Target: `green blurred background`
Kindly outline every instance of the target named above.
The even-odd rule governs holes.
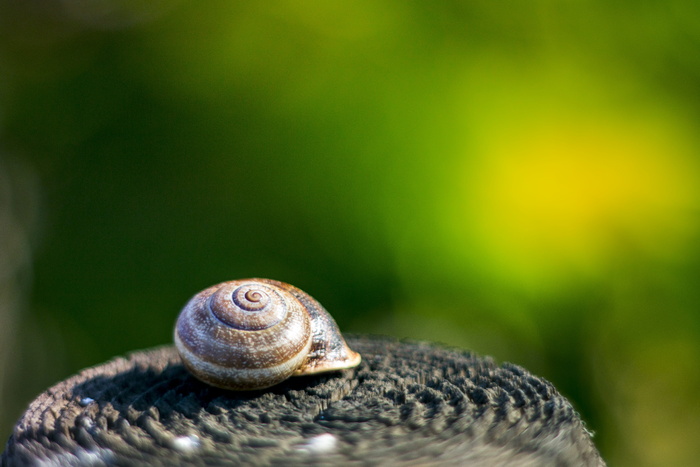
[[[171,342],[171,328],[181,306],[195,292],[218,281],[251,276],[270,277],[295,284],[320,299],[346,332],[378,333],[442,342],[517,363],[552,381],[580,410],[608,463],[623,466],[691,466],[700,458],[700,247],[700,7],[692,0],[640,1],[601,0],[459,1],[252,2],[0,0],[0,437],[6,439],[16,418],[39,392],[83,368],[133,350]]]

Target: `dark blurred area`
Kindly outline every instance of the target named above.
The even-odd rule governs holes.
[[[447,343],[516,363],[552,381],[580,410],[610,466],[691,466],[700,456],[700,371],[700,137],[700,8],[694,1],[469,1],[249,2],[0,0],[0,436],[4,442],[27,403],[48,387],[81,369],[133,350],[169,343],[178,309],[196,292],[222,280],[263,276],[292,283],[313,295],[329,309],[345,332],[377,333]]]

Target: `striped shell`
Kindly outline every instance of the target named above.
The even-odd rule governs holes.
[[[187,369],[200,380],[218,387],[235,390],[249,390],[270,387],[292,376],[318,373],[353,367],[359,364],[361,356],[347,346],[334,320],[317,301],[302,291],[288,284],[267,279],[247,279],[221,283],[206,289],[194,296],[181,311],[175,327],[174,338],[178,350]]]

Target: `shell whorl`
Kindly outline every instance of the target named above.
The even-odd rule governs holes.
[[[225,283],[206,300],[206,305],[210,313],[224,324],[240,330],[256,331],[269,328],[279,323],[295,304],[290,302],[271,286],[258,282],[251,282],[240,284],[236,281]]]
[[[247,279],[222,283],[204,290],[193,297],[182,310],[175,326],[175,342],[185,365],[197,378],[215,386],[237,390],[268,388],[295,374],[309,374],[356,366],[360,360],[360,356],[348,348],[335,323],[326,310],[311,297],[290,285],[266,279]]]

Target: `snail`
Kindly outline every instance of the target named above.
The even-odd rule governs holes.
[[[356,367],[360,362],[361,356],[349,348],[330,314],[314,298],[292,285],[268,279],[246,279],[226,282],[207,288],[192,297],[182,310],[175,325],[174,341],[186,368],[198,379],[213,386],[233,390],[263,389],[277,384],[291,376],[307,375]]]

